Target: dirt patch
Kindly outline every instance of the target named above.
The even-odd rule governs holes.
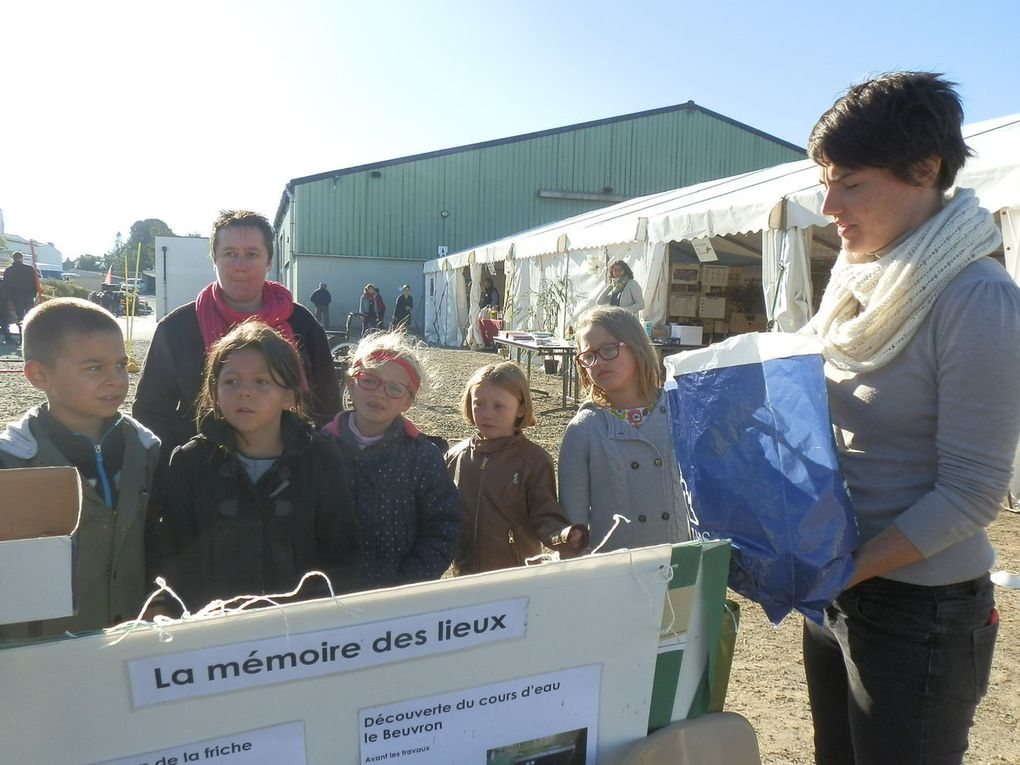
[[[811,729],[800,650],[801,619],[789,616],[778,628],[773,628],[756,605],[741,599],[742,617],[727,703],[728,708],[747,717],[756,729],[764,765],[801,765],[812,762]],[[978,710],[971,736],[971,749],[965,761],[969,765],[1017,765],[1020,756],[1020,591],[997,588],[996,594],[1001,621],[989,691]],[[429,364],[432,383],[408,415],[427,434],[444,436],[452,443],[471,434],[459,413],[459,402],[464,382],[477,367],[494,361],[493,354],[450,350],[431,350]],[[573,411],[560,409],[560,379],[535,368],[531,375],[539,424],[528,435],[557,458],[560,439]],[[21,367],[15,348],[0,345],[0,423],[15,418],[43,398],[17,373]],[[1020,516],[1004,511],[989,531],[998,553],[997,568],[1020,572]],[[143,358],[148,343],[135,341],[133,348],[134,357]],[[138,375],[132,375],[131,402]]]

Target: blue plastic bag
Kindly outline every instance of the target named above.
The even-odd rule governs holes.
[[[730,588],[761,605],[772,624],[778,624],[793,608],[820,623],[823,609],[844,589],[853,572],[852,552],[859,546],[856,524],[839,467],[829,414],[822,359],[814,338],[780,333],[749,333],[704,349],[666,358],[668,397],[672,414],[674,442],[681,475],[689,493],[692,532],[701,539],[732,539]]]

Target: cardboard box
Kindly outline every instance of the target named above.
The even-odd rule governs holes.
[[[703,327],[699,326],[694,326],[670,324],[670,337],[676,339],[680,339],[680,345],[693,345],[700,346],[703,342]]]
[[[747,314],[734,312],[729,314],[728,321],[731,334],[742,334],[748,332],[756,332],[765,331],[766,325],[766,318],[764,314]]]
[[[77,532],[81,503],[81,487],[78,471],[69,467],[37,468],[0,470],[0,602],[0,623],[9,624],[72,616],[77,608],[75,578]]]

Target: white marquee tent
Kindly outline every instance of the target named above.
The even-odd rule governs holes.
[[[607,264],[616,258],[627,261],[643,289],[646,307],[641,318],[659,324],[666,319],[668,292],[668,244],[710,237],[734,239],[737,235],[760,234],[762,281],[767,312],[781,330],[796,330],[811,317],[811,290],[809,260],[815,231],[830,224],[821,213],[822,194],[816,166],[808,159],[634,199],[531,230],[426,263],[426,340],[445,346],[480,345],[477,323],[481,279],[501,261],[507,279],[504,299],[507,322],[513,328],[544,328],[561,331],[592,303],[605,282]],[[975,153],[958,177],[958,185],[975,188],[983,206],[998,214],[1003,232],[1006,264],[1014,279],[1020,280],[1020,122],[1019,114],[969,125],[964,134]],[[465,274],[470,275],[471,295],[467,293]],[[716,240],[717,247],[727,247],[727,240]]]

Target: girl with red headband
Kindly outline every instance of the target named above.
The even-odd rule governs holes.
[[[443,460],[445,445],[440,449],[403,416],[415,401],[425,379],[420,347],[403,333],[377,333],[362,341],[353,354],[347,375],[354,410],[341,412],[323,431],[336,439],[349,461],[353,492],[361,526],[362,578],[365,588],[379,588],[438,578],[447,570],[453,558],[460,531],[460,502],[458,492],[448,475]]]

